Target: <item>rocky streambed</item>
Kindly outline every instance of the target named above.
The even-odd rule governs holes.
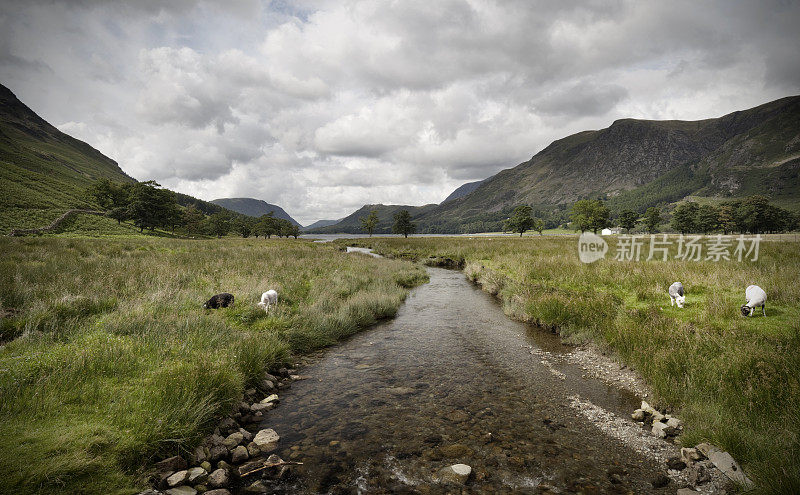
[[[288,373],[250,392],[249,400],[209,440],[193,461],[206,456],[206,475],[222,469],[231,476],[223,489],[236,493],[673,493],[690,485],[686,471],[667,464],[682,453],[669,435],[654,436],[652,418],[646,428],[630,416],[647,393],[634,374],[592,350],[564,347],[556,335],[509,319],[492,297],[468,282],[461,272],[429,267],[430,283],[413,290],[395,318],[307,359],[301,370]],[[267,430],[280,437],[266,449],[251,445],[255,436]],[[702,479],[701,492],[714,493],[721,488]],[[276,389],[281,402],[267,400]],[[200,483],[200,491],[220,488]],[[261,467],[256,476],[244,473],[257,468]]]

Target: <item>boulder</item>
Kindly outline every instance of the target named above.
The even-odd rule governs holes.
[[[669,427],[664,423],[659,422],[654,420],[652,428],[652,434],[660,438],[666,438],[667,434],[665,430]]]
[[[674,418],[671,418],[667,419],[666,424],[671,427],[677,430],[678,429],[682,428],[682,422],[677,418],[672,417]]]
[[[635,421],[644,421],[646,416],[645,412],[641,409],[637,409],[631,414],[631,418]]]
[[[203,446],[199,446],[194,449],[192,457],[193,457],[193,464],[198,464],[208,459],[208,453],[209,453],[207,448]]]
[[[262,413],[273,409],[277,406],[277,402],[269,402],[265,403],[259,402],[260,403],[255,403],[251,406],[251,410],[255,413]]]
[[[441,469],[438,473],[438,478],[440,483],[463,484],[468,481],[472,473],[472,469],[469,465],[463,464],[455,464]]]
[[[211,446],[209,458],[213,463],[219,460],[227,457],[229,452],[227,448],[223,445],[216,445],[212,447]]]
[[[211,464],[209,461],[205,461],[201,463],[200,466],[202,468],[208,472],[210,472],[212,468]]]
[[[231,495],[230,491],[226,489],[215,489],[213,490],[207,491],[202,495]]]
[[[217,488],[226,487],[230,481],[230,477],[227,470],[223,469],[217,469],[209,475],[208,481],[208,485],[213,488]]]
[[[700,495],[700,492],[698,492],[689,488],[682,488],[677,491],[677,495]]]
[[[186,460],[180,456],[174,456],[163,460],[155,464],[155,469],[159,472],[173,472],[183,470],[188,467]]]
[[[750,479],[744,474],[740,467],[729,453],[712,449],[708,455],[709,460],[724,474],[730,479],[745,486],[750,486],[752,483]]]
[[[697,462],[690,466],[688,470],[688,480],[691,485],[694,486],[700,485],[711,481],[711,476],[706,464],[710,464],[710,461],[700,461],[702,462]]]
[[[180,486],[178,487],[172,488],[164,492],[168,495],[195,495],[199,492],[193,488],[188,486]]]
[[[246,443],[251,441],[253,437],[253,434],[243,428],[240,428],[239,433],[241,433],[243,437],[243,442]]]
[[[271,394],[259,402],[262,404],[275,403],[279,402],[279,398],[277,394]]]
[[[681,460],[687,465],[691,465],[696,462],[702,459],[702,455],[697,449],[693,448],[687,448],[683,447],[685,448],[681,448]]]
[[[190,484],[195,485],[203,483],[208,479],[208,471],[203,467],[194,467],[188,470],[187,482]]]
[[[261,452],[257,445],[253,442],[252,441],[248,443],[246,447],[249,455],[249,457],[253,457],[258,456]]]
[[[276,449],[280,438],[278,434],[272,429],[261,429],[256,435],[253,440],[253,441],[262,453],[267,453]]]
[[[223,442],[223,445],[230,451],[231,451],[242,442],[244,438],[242,434],[238,431],[234,432],[227,436]]]
[[[238,464],[245,461],[249,458],[249,454],[247,448],[239,444],[232,452],[231,463]]]
[[[220,422],[218,427],[222,435],[228,435],[233,432],[237,431],[241,427],[232,417],[227,417]]]
[[[260,481],[256,481],[244,488],[245,493],[268,493],[272,490],[261,481]]]
[[[712,450],[719,450],[713,446],[707,443],[700,443],[695,447],[703,456],[708,457],[709,452]]]
[[[182,470],[174,473],[167,478],[167,485],[170,487],[175,487],[183,484],[187,481],[189,474],[187,470]]]

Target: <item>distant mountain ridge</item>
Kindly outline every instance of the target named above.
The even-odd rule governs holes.
[[[324,227],[306,230],[313,233],[363,233],[362,225],[360,219],[368,215],[374,209],[377,213],[379,221],[374,233],[391,233],[391,229],[394,222],[394,215],[401,210],[405,209],[409,211],[413,219],[423,214],[436,206],[435,204],[420,206],[394,205],[373,204],[371,205],[366,205],[340,220],[338,223]]]
[[[315,229],[329,226],[337,223],[342,220],[340,219],[336,220],[319,220],[307,226],[303,227],[304,231],[314,230]]]
[[[442,201],[441,205],[442,204],[464,196],[472,192],[480,186],[485,180],[481,180],[479,181],[469,182],[462,185],[456,189]]]
[[[800,96],[792,96],[717,118],[694,121],[658,121],[627,119],[618,120],[606,129],[580,132],[553,142],[526,162],[500,172],[484,181],[471,193],[441,204],[418,218],[420,231],[458,231],[470,223],[499,227],[511,208],[519,204],[555,207],[562,207],[582,198],[606,197],[612,210],[631,208],[641,212],[649,206],[675,202],[688,196],[721,198],[763,194],[779,205],[800,210]]]
[[[518,204],[530,204],[539,212],[555,211],[557,216],[565,217],[568,206],[579,198],[605,198],[613,212],[628,208],[642,213],[647,207],[673,203],[687,197],[720,199],[761,194],[780,206],[800,211],[800,96],[789,96],[746,110],[734,112],[721,117],[696,121],[619,119],[606,129],[579,132],[555,141],[527,161],[481,181],[463,184],[440,204],[421,207],[408,206],[420,233],[450,233],[501,230],[503,221]],[[325,228],[325,232],[358,232],[355,221],[377,205],[367,205],[337,224]]]
[[[299,227],[302,226],[279,206],[268,203],[262,200],[251,198],[221,198],[210,201],[213,203],[233,211],[246,215],[254,217],[259,217],[273,212],[274,217],[287,220]]]

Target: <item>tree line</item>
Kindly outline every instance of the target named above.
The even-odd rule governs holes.
[[[771,233],[793,231],[800,227],[800,215],[771,204],[766,197],[757,195],[741,199],[725,201],[717,205],[688,202],[682,203],[676,207],[669,218],[668,226],[671,230],[682,233],[707,233],[720,232],[726,234],[734,232],[747,233]],[[628,232],[639,226],[648,233],[657,233],[665,224],[667,219],[665,211],[658,207],[648,207],[643,214],[630,209],[624,209],[614,219],[605,201],[598,199],[584,199],[574,203],[569,214],[572,229],[583,232],[590,231],[596,233],[605,228],[618,226]],[[515,207],[513,214],[504,223],[504,230],[521,234],[532,229],[541,233],[546,226],[545,222],[532,214],[532,208],[526,204]]]
[[[95,203],[117,222],[130,221],[142,232],[146,229],[153,231],[158,228],[167,229],[174,233],[177,228],[187,235],[210,235],[221,237],[233,232],[245,237],[253,236],[269,238],[273,236],[297,238],[300,234],[298,226],[285,219],[275,218],[272,213],[256,218],[222,209],[208,215],[195,204],[183,207],[178,204],[176,193],[162,187],[154,181],[131,183],[121,183],[101,178],[86,189],[87,199]]]

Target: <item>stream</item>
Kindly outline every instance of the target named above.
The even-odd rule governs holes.
[[[318,354],[298,373],[308,376],[281,393],[281,404],[267,414],[261,427],[274,429],[282,436],[278,453],[283,459],[302,462],[291,478],[268,485],[273,493],[451,493],[453,488],[437,483],[437,470],[456,463],[468,464],[473,470],[472,480],[454,493],[630,493],[674,493],[674,488],[656,490],[649,482],[661,471],[656,461],[607,434],[574,407],[576,398],[617,417],[628,418],[641,400],[628,391],[585,376],[581,368],[564,359],[542,360],[541,355],[559,356],[572,352],[556,335],[508,318],[496,300],[466,280],[462,272],[429,267],[430,282],[413,290],[395,317]]]

